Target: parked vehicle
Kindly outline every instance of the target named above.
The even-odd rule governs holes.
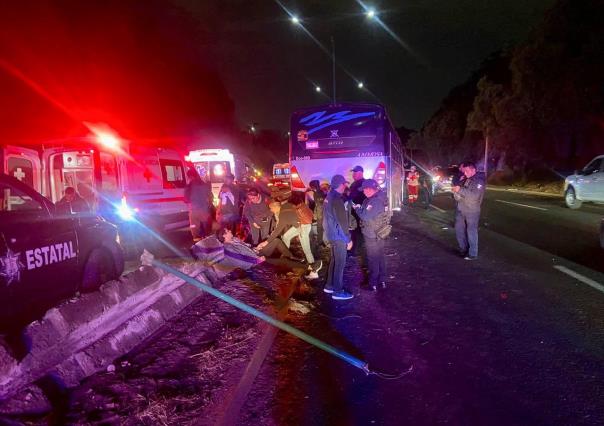
[[[374,178],[381,188],[387,192],[391,209],[399,209],[403,200],[403,186],[404,178],[402,145],[396,131],[392,125],[384,107],[378,104],[366,103],[341,103],[302,109],[294,112],[291,118],[290,147],[291,181],[292,191],[304,191],[312,179],[328,183],[333,175],[340,174],[351,180],[351,169],[358,165],[364,168],[364,178]]]
[[[97,215],[85,211],[74,213],[59,208],[28,185],[11,176],[0,174],[0,332],[22,326],[38,318],[47,310],[62,300],[71,296],[77,291],[93,291],[106,281],[119,277],[124,270],[124,259],[121,247],[117,242],[117,228]]]
[[[227,175],[233,175],[238,183],[245,184],[251,184],[255,180],[254,169],[250,160],[241,155],[235,154],[226,149],[201,149],[192,151],[184,158],[188,161],[191,162],[201,177],[211,182],[215,203],[217,203],[219,191]]]
[[[433,194],[442,193],[450,193],[453,185],[453,181],[460,176],[459,166],[453,165],[445,168],[437,167],[432,169],[431,173],[433,185],[432,186],[433,190]]]
[[[119,227],[120,237],[128,252],[139,252],[142,248],[137,246],[148,229],[159,233],[188,226],[188,208],[184,201],[185,165],[182,157],[176,150],[157,147],[140,146],[113,138],[111,143],[105,139],[95,136],[61,143],[30,147],[12,146],[0,146],[0,169],[35,189],[55,203],[62,198],[66,187],[73,187],[86,201],[92,210]]]
[[[289,163],[277,163],[273,165],[273,175],[270,183],[275,187],[280,188],[290,188],[291,171],[290,173],[291,168]]]
[[[591,161],[580,171],[576,172],[565,179],[564,187],[565,201],[568,208],[575,209],[580,208],[583,202],[589,202],[604,203],[604,155],[600,155]]]

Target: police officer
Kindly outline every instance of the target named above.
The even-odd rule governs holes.
[[[362,166],[358,165],[351,169],[353,181],[350,187],[350,192],[348,197],[354,204],[361,205],[366,197],[362,189],[362,185],[365,180],[364,177],[364,170]],[[351,226],[351,236],[353,243],[353,248],[350,253],[351,255],[360,254],[362,243],[362,233],[359,227]],[[356,224],[359,220],[355,210],[351,210]]]
[[[457,202],[455,229],[461,255],[467,260],[476,260],[478,256],[478,227],[481,205],[483,198],[486,185],[484,175],[477,172],[475,164],[471,162],[462,163],[461,169],[463,174],[463,178],[459,185],[451,187]]]
[[[372,179],[366,179],[362,185],[362,189],[366,198],[361,205],[354,205],[357,214],[361,220],[361,227],[364,240],[367,258],[367,263],[369,267],[369,288],[376,292],[378,284],[383,288],[386,288],[385,281],[386,274],[385,263],[385,255],[384,251],[385,241],[382,237],[381,239],[378,231],[385,225],[387,225],[389,220],[389,211],[388,200],[386,194],[380,190],[376,181]]]

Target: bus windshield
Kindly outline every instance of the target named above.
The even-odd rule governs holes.
[[[291,120],[291,135],[292,159],[310,159],[339,157],[380,156],[385,155],[386,147],[384,133],[385,114],[383,108],[377,105],[362,105],[342,105],[319,107],[315,109],[300,110],[294,113]]]

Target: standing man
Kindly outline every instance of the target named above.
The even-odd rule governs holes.
[[[407,183],[409,202],[411,205],[418,200],[419,186],[419,174],[416,170],[416,166],[411,166],[410,171],[407,176]]]
[[[349,226],[349,215],[350,213],[345,205],[343,197],[347,183],[346,179],[341,175],[334,175],[331,180],[331,189],[324,201],[323,222],[325,237],[330,246],[331,256],[327,281],[324,290],[325,293],[332,294],[332,299],[337,300],[347,300],[353,298],[353,294],[343,289],[343,274],[346,262],[346,252],[352,248],[353,244],[350,237]]]
[[[362,205],[362,204],[366,197],[363,192],[362,185],[365,180],[363,176],[364,170],[359,164],[351,170],[353,179],[353,182],[350,186],[350,191],[349,200],[356,205]],[[353,250],[351,250],[351,254],[360,254],[362,239],[362,232],[359,226],[358,226],[351,230],[351,235],[353,243]],[[352,214],[357,224],[360,222],[355,209],[352,209]]]
[[[248,191],[246,203],[244,204],[243,211],[243,215],[249,223],[251,232],[253,245],[257,245],[267,236],[269,231],[271,214],[265,196],[260,194],[257,189],[253,188]]]
[[[205,183],[201,178],[195,169],[190,169],[186,172],[189,179],[184,191],[184,198],[189,207],[189,211],[190,229],[194,242],[198,241],[203,237],[209,234],[209,230],[211,217],[211,209],[213,198],[210,185]]]
[[[368,179],[363,182],[362,189],[366,197],[367,197],[361,206],[355,205],[355,209],[361,220],[361,228],[363,234],[369,270],[369,288],[376,292],[378,284],[384,289],[386,286],[385,280],[386,274],[385,255],[384,251],[385,241],[384,237],[379,231],[384,227],[389,224],[390,215],[387,196],[384,192],[380,190],[376,181],[372,179]]]
[[[476,260],[478,256],[478,228],[481,204],[483,199],[486,184],[484,175],[477,173],[475,164],[471,162],[466,162],[460,167],[463,173],[464,178],[459,185],[452,188],[457,205],[455,227],[460,253],[467,260]]]

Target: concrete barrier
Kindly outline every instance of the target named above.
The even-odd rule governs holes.
[[[75,386],[85,377],[104,369],[116,359],[131,350],[201,294],[200,290],[171,275],[163,275],[152,267],[144,267],[115,281],[104,284],[99,291],[83,295],[75,301],[68,301],[48,311],[42,319],[29,325],[24,333],[31,346],[30,351],[20,362],[16,362],[0,344],[0,402],[22,393],[30,384],[49,374],[66,386]],[[219,275],[198,263],[188,263],[179,268],[184,272],[210,285]],[[220,277],[225,273],[221,270]]]

